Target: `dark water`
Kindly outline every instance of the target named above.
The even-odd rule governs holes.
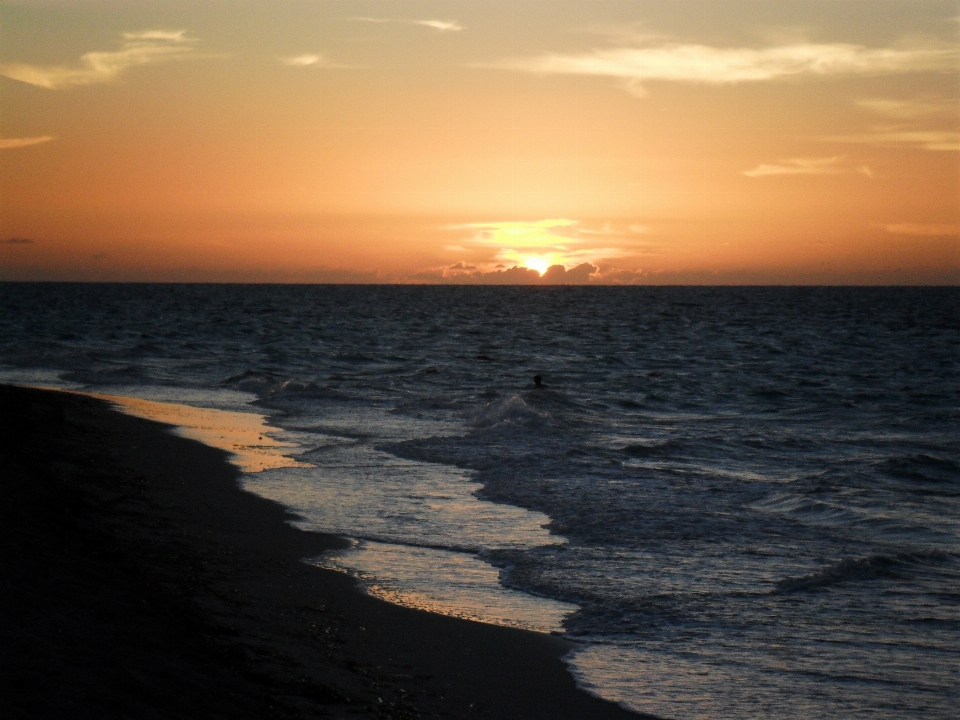
[[[309,525],[363,539],[352,567],[374,582],[414,588],[417,566],[468,556],[498,577],[501,586],[556,603],[567,635],[584,643],[570,664],[582,685],[633,707],[670,717],[954,718],[960,697],[960,294],[957,288],[466,288],[434,287],[41,285],[1,284],[0,289],[0,364],[9,371],[55,371],[62,381],[95,389],[151,389],[229,404],[252,402],[303,447],[313,471],[270,471],[249,486],[295,506]],[[546,389],[532,389],[532,375],[542,374]]]

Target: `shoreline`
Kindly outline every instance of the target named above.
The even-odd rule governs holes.
[[[0,695],[0,709],[7,718],[63,714],[105,717],[298,717],[624,719],[643,717],[581,691],[561,660],[572,645],[555,636],[478,623],[393,605],[365,594],[349,576],[300,561],[346,544],[342,538],[297,530],[287,522],[294,517],[283,507],[239,488],[240,471],[227,461],[227,453],[167,432],[168,426],[117,412],[107,402],[78,394],[0,385],[0,455],[6,499],[0,517],[3,574],[15,579],[2,598],[5,616],[19,619],[0,631],[11,658],[0,663],[12,689]]]

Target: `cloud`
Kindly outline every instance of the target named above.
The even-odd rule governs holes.
[[[703,45],[671,43],[654,46],[601,49],[569,54],[552,53],[530,58],[510,59],[479,66],[547,75],[577,75],[611,77],[623,80],[632,92],[643,94],[641,84],[647,81],[668,81],[721,85],[778,80],[783,78],[804,76],[869,75],[930,71],[956,71],[960,50],[952,46],[901,48],[870,48],[858,45],[837,43],[830,44],[800,43],[762,48],[720,48]]]
[[[303,54],[294,56],[284,56],[278,57],[278,60],[285,65],[293,67],[315,67],[323,69],[352,69],[357,66],[328,62],[321,54]]]
[[[609,268],[605,270],[592,263],[584,262],[568,270],[562,264],[548,267],[542,275],[532,269],[516,265],[512,266],[499,265],[492,268],[477,268],[461,263],[444,268],[432,268],[408,275],[402,279],[406,282],[437,284],[478,285],[611,285],[640,284],[647,276],[640,270],[630,270],[618,268]]]
[[[614,269],[600,275],[596,279],[596,284],[613,285],[637,285],[642,284],[645,280],[645,275],[642,270]]]
[[[568,277],[562,273],[575,272],[567,279],[571,282],[579,282],[576,278],[587,270],[585,266],[595,267],[598,262],[618,258],[634,257],[639,253],[635,248],[638,232],[634,226],[619,227],[610,222],[590,225],[564,218],[555,218],[532,221],[522,221],[471,223],[447,226],[446,230],[469,231],[471,235],[463,239],[463,245],[449,247],[464,251],[464,246],[473,246],[472,254],[477,273],[515,267],[556,279]],[[467,270],[459,264],[444,269],[446,277]],[[618,240],[628,247],[616,247]],[[485,256],[481,263],[476,260]]]
[[[590,281],[591,277],[597,273],[600,268],[587,261],[568,270],[562,265],[556,265],[550,266],[542,276],[541,280],[543,284],[586,284]]]
[[[26,238],[16,237],[12,237],[5,240],[0,241],[0,244],[13,245],[20,245],[33,244],[33,240]]]
[[[743,175],[754,178],[761,177],[791,175],[837,175],[852,172],[856,172],[873,178],[873,171],[867,166],[861,166],[854,168],[843,165],[844,155],[825,158],[797,158],[780,160],[778,164],[761,164],[751,170],[743,171]]]
[[[957,100],[941,98],[913,99],[904,100],[881,98],[868,98],[856,101],[856,105],[871,112],[895,119],[903,120],[942,115],[951,115],[956,116],[960,110],[960,104]]]
[[[410,22],[410,24],[420,25],[434,29],[441,32],[458,32],[463,30],[465,28],[459,22],[455,21],[429,20],[419,20]]]
[[[478,270],[477,266],[473,265],[468,265],[462,261],[450,266],[445,270],[454,272],[457,271],[469,271]]]
[[[470,271],[456,266],[452,266],[440,272],[424,272],[410,278],[416,281],[422,281],[437,282],[447,284],[498,285],[529,285],[540,284],[541,277],[539,273],[532,269],[516,266],[488,271],[476,270]]]
[[[320,55],[312,54],[303,54],[297,56],[277,58],[284,64],[294,66],[308,66],[317,64],[322,62],[322,58]]]
[[[933,224],[911,223],[898,223],[896,224],[887,224],[881,226],[889,233],[916,236],[938,237],[947,236],[960,236],[960,224]]]
[[[577,225],[576,221],[561,218],[532,221],[523,221],[472,223],[448,226],[451,230],[470,230],[474,233],[469,241],[473,243],[501,247],[515,247],[530,248],[560,246],[564,246],[573,239],[565,234],[563,229],[567,229]]]
[[[904,121],[894,124],[874,127],[866,132],[856,134],[821,138],[825,141],[876,145],[888,147],[909,147],[933,151],[960,151],[960,133],[953,129],[942,129],[945,119],[955,120],[960,112],[960,103],[955,99],[937,97],[908,99],[869,98],[856,101],[857,106],[895,121]],[[949,123],[955,127],[955,122]]]
[[[622,229],[616,228],[609,221],[597,228],[579,227],[577,229],[578,234],[589,236],[622,236],[628,233]],[[635,224],[628,226],[629,233],[640,234],[650,232],[650,228],[643,226]]]
[[[173,31],[155,30],[150,30],[132,33],[123,33],[122,35],[125,40],[133,42],[140,41],[158,41],[178,43],[187,42],[191,40],[185,37],[186,30]]]
[[[24,147],[48,142],[54,140],[55,136],[37,136],[39,137],[19,138],[0,138],[0,150],[5,149],[10,149]]]
[[[78,67],[46,66],[12,63],[0,64],[0,75],[33,85],[53,90],[74,86],[108,83],[117,80],[125,70],[131,67],[153,64],[184,58],[192,52],[193,39],[185,37],[185,31],[148,30],[140,32],[123,34],[123,42],[119,50],[91,52],[82,55]]]
[[[828,136],[820,139],[830,142],[868,144],[889,147],[909,147],[933,151],[960,151],[960,132],[952,131],[885,128],[878,128],[870,132],[858,134],[838,136]]]
[[[440,32],[459,32],[466,28],[455,20],[439,20],[433,19],[411,20],[400,20],[387,18],[367,17],[362,16],[351,18],[356,21],[379,24],[387,24],[391,23],[396,24],[417,25],[427,27]]]

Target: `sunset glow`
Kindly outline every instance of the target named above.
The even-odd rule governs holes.
[[[541,275],[545,273],[548,267],[552,265],[557,264],[550,259],[542,256],[527,256],[523,258],[523,266],[536,271]]]
[[[934,0],[852,3],[833,0],[587,2],[339,1],[209,3],[21,0],[0,6],[4,42],[0,48],[0,279],[67,279],[333,282],[848,283],[955,283],[960,281],[960,21],[955,1]]]

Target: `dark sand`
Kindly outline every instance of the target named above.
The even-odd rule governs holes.
[[[238,489],[238,473],[221,451],[168,434],[161,425],[116,413],[103,401],[73,394],[0,386],[0,718],[299,718],[304,717],[625,719],[638,717],[578,690],[559,659],[570,646],[556,637],[469,622],[394,606],[362,594],[348,576],[306,565],[299,560],[340,544],[339,538],[299,531],[285,523],[290,517],[281,506]]]

